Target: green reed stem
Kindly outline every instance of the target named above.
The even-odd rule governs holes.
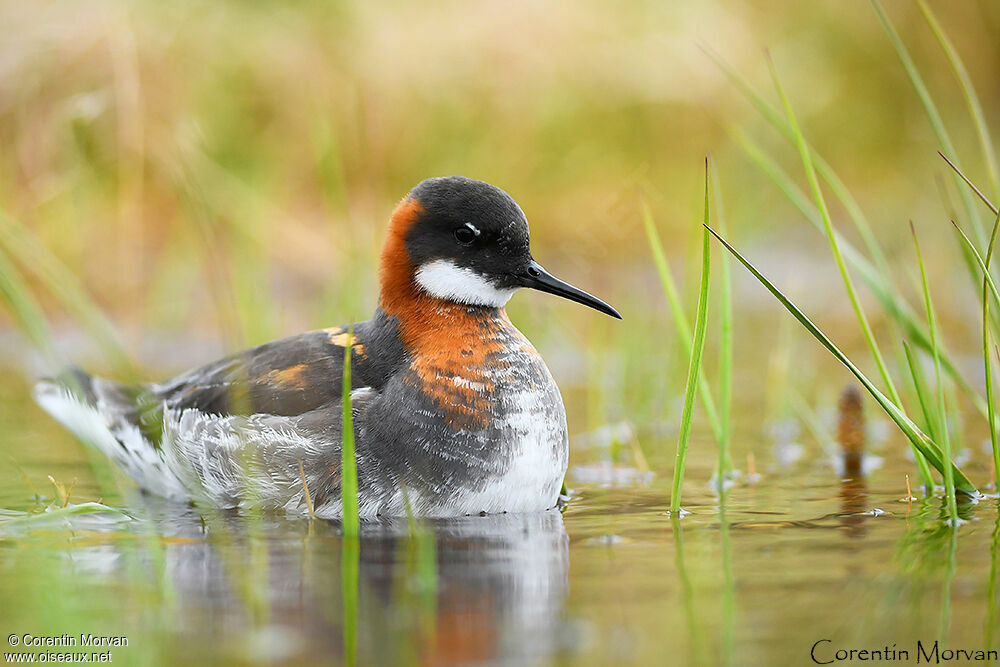
[[[994,463],[994,476],[996,488],[1000,487],[1000,463],[1000,440],[997,427],[993,388],[992,371],[992,358],[990,353],[991,343],[988,281],[984,275],[982,292],[983,324],[983,353],[986,396],[991,447]],[[991,233],[985,264],[987,275],[989,275],[989,265],[994,251],[1000,225],[1000,214],[998,214]]]
[[[952,224],[959,234],[962,241],[970,251],[973,257],[978,264],[980,269],[984,275],[984,280],[989,288],[995,299],[1000,303],[1000,293],[995,282],[990,274],[982,257],[975,248],[972,242],[953,219]]]
[[[945,571],[943,577],[941,600],[941,611],[938,632],[938,637],[942,644],[948,641],[952,623],[952,586],[957,568],[957,550],[958,530],[953,530],[949,536],[948,551]]]
[[[916,317],[906,302],[892,289],[888,263],[871,230],[870,224],[846,186],[829,164],[810,146],[813,160],[817,171],[843,206],[854,224],[874,262],[875,267],[841,237],[840,242],[846,258],[891,317],[904,331],[904,335],[926,351],[931,352],[927,335],[917,323]],[[730,127],[729,131],[742,145],[749,156],[815,226],[821,227],[819,216],[803,204],[805,198],[782,170],[743,133]],[[771,125],[787,139],[794,142],[794,132],[782,115],[735,70],[709,49],[702,48],[732,83]],[[940,347],[938,351],[945,371],[970,398],[979,412],[986,416],[988,411],[986,402],[957,370],[946,350]],[[974,263],[966,251],[963,255],[969,272],[974,272]]]
[[[684,347],[684,352],[690,359],[693,349],[692,331],[667,259],[649,206],[643,201],[642,208],[642,215],[648,241],[661,283],[662,288],[668,302],[678,338]],[[721,442],[726,436],[723,430],[723,424],[714,401],[711,388],[703,373],[699,373],[698,387],[706,417],[717,443]]]
[[[703,233],[701,279],[694,337],[692,345],[678,442],[671,497],[671,516],[678,517],[680,507],[681,489],[693,415],[696,388],[698,384],[706,335],[710,272],[710,238],[707,232],[709,220],[709,181],[708,162],[706,158],[705,173],[704,221],[705,227]]]
[[[937,334],[936,320],[926,270],[915,229],[911,223],[911,231],[913,238],[920,270],[922,290],[930,335],[935,351],[934,356],[938,420],[940,424],[940,442],[943,448],[943,455],[949,464],[953,461],[951,443],[945,406],[945,395],[942,380],[940,358],[936,352]],[[957,526],[958,518],[954,479],[951,465],[945,465],[943,470],[946,498],[952,525]]]
[[[938,413],[931,401],[931,394],[919,360],[911,348],[907,341],[903,341],[903,348],[919,404],[931,439],[937,442],[941,439],[941,428],[938,418]]]
[[[938,151],[939,156],[946,161],[955,173],[980,199],[990,210],[995,215],[1000,214],[1000,209],[990,201],[988,197],[962,172],[960,168],[943,153]]]
[[[360,533],[358,490],[358,478],[351,401],[351,361],[353,345],[353,326],[348,329],[347,341],[344,347],[344,363],[342,381],[342,405],[343,409],[342,426],[341,487],[342,507],[342,530],[345,538],[357,538]]]
[[[989,309],[989,296],[991,292],[1000,305],[1000,293],[988,269],[988,265],[995,247],[998,229],[1000,225],[1000,213],[997,218],[992,231],[986,261],[982,258],[973,246],[971,241],[953,220],[952,224],[959,234],[962,241],[976,259],[983,274],[983,351],[988,413],[988,420],[994,464],[995,479],[1000,480],[1000,445],[997,431],[996,416],[992,383],[992,362],[990,354]]]
[[[342,403],[343,409],[342,430],[341,485],[342,511],[342,549],[341,578],[344,620],[343,625],[343,657],[345,665],[354,666],[356,659],[358,621],[358,591],[359,587],[360,529],[358,502],[358,485],[351,398],[351,360],[353,345],[353,327],[349,327],[345,346],[342,382]]]

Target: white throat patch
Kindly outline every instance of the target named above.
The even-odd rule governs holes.
[[[517,289],[499,289],[471,269],[456,266],[453,262],[446,260],[435,260],[420,266],[416,274],[416,282],[430,295],[440,299],[464,304],[502,307],[507,303]]]

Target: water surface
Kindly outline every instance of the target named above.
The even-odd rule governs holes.
[[[2,415],[4,455],[0,508],[27,511],[55,496],[47,475],[64,484],[78,477],[71,501],[101,500],[128,513],[80,516],[0,530],[0,629],[22,636],[125,636],[129,646],[109,649],[115,664],[210,659],[231,663],[330,662],[464,664],[542,663],[573,664],[811,664],[812,646],[821,661],[836,659],[836,650],[881,650],[904,664],[917,662],[917,641],[927,650],[998,648],[995,581],[998,514],[993,498],[962,508],[967,520],[955,534],[942,523],[940,498],[905,503],[905,475],[913,471],[894,432],[885,445],[885,464],[866,479],[842,480],[818,453],[782,467],[769,441],[751,443],[763,474],[755,485],[742,480],[720,501],[708,487],[715,452],[708,439],[694,442],[683,503],[690,514],[678,522],[667,515],[669,456],[652,456],[653,475],[633,474],[627,455],[609,475],[599,467],[608,454],[599,447],[575,447],[569,485],[572,496],[563,512],[467,518],[410,525],[404,520],[367,524],[360,542],[344,541],[334,523],[279,516],[202,512],[142,496],[88,463],[85,451],[32,406],[20,389],[7,389]],[[988,477],[986,455],[978,454],[966,467],[975,480]],[[672,441],[642,445],[672,451]],[[83,649],[32,648],[34,652]]]

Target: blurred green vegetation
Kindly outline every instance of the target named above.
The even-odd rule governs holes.
[[[710,152],[720,177],[732,239],[795,298],[871,376],[875,374],[823,243],[731,132],[735,127],[804,190],[798,156],[704,51],[716,53],[775,105],[764,49],[775,63],[808,140],[838,173],[865,212],[903,294],[918,308],[921,294],[905,224],[910,217],[919,224],[944,339],[959,359],[976,350],[977,338],[968,322],[980,309],[959,266],[963,256],[947,223],[949,200],[960,200],[922,106],[876,14],[868,4],[754,3],[425,3],[123,3],[97,2],[0,3],[0,19],[9,37],[0,42],[0,204],[4,236],[34,250],[18,274],[37,302],[22,312],[44,314],[16,327],[37,339],[53,338],[62,358],[122,376],[133,358],[144,377],[157,378],[239,347],[312,328],[367,318],[377,301],[376,261],[386,221],[394,203],[422,178],[455,172],[487,180],[511,192],[531,220],[534,254],[550,270],[617,305],[627,319],[620,325],[537,293],[518,295],[509,307],[513,318],[543,353],[564,390],[574,433],[625,419],[648,425],[664,418],[681,392],[686,355],[673,327],[643,230],[642,207],[648,205],[692,320],[697,287],[701,164]],[[781,418],[784,389],[775,389],[773,320],[784,315],[741,271],[733,274],[735,420],[750,407]],[[991,182],[959,83],[918,5],[894,1],[884,7],[931,90],[966,174],[979,183]],[[930,4],[963,61],[989,120],[1000,106],[1000,6],[984,2]],[[847,375],[809,343],[796,347],[793,381],[807,395],[838,392]],[[864,247],[844,209],[831,200],[832,224],[857,247]],[[868,308],[874,336],[887,344],[896,333],[877,308]],[[705,373],[718,376],[718,326],[710,326]],[[16,321],[0,308],[0,333],[15,329]],[[898,380],[908,374],[899,354],[889,368]],[[6,362],[20,365],[21,347],[12,345]],[[760,432],[763,419],[733,428]],[[126,353],[116,357],[113,328]]]

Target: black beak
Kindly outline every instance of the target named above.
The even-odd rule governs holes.
[[[553,276],[535,261],[531,262],[521,277],[523,286],[560,296],[595,309],[618,319],[622,319],[620,314],[612,307],[603,301]]]

